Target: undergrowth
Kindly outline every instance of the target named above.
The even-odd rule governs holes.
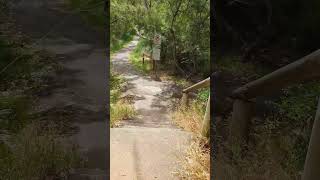
[[[134,34],[132,32],[128,32],[128,33],[123,34],[121,38],[120,39],[112,37],[111,36],[110,45],[110,53],[113,54],[118,51],[122,49],[126,44],[133,40]]]
[[[152,65],[150,60],[146,58],[145,59],[144,64],[142,61],[142,56],[144,51],[145,51],[147,46],[146,45],[147,42],[144,40],[140,40],[137,45],[136,47],[130,55],[130,57],[129,58],[134,67],[141,72],[145,74],[149,73],[152,69]]]
[[[111,72],[110,85],[110,125],[111,127],[115,127],[119,121],[133,118],[136,114],[136,112],[133,106],[128,102],[123,99],[120,98],[125,81],[120,75],[115,74]]]
[[[82,162],[79,154],[74,146],[66,145],[65,140],[61,137],[59,137],[53,128],[47,128],[44,132],[37,123],[33,123],[24,127],[19,133],[0,143],[0,176],[4,179],[33,179],[38,180],[45,179],[49,177],[57,179],[67,178],[70,169],[79,166]]]
[[[124,101],[121,100],[115,103],[116,104],[111,104],[110,107],[111,107],[110,109],[111,127],[117,126],[116,125],[119,121],[124,120],[132,119],[136,114],[136,112],[133,106],[130,104]]]
[[[199,138],[194,138],[190,145],[187,149],[185,153],[185,156],[181,159],[180,160],[181,168],[177,171],[177,175],[182,179],[203,180],[209,180],[210,178],[210,150],[204,145],[208,143],[207,141],[209,140],[204,139],[197,137]]]
[[[205,109],[209,94],[210,91],[207,89],[203,89],[198,92],[196,97],[190,103],[188,107],[185,107],[179,104],[172,114],[172,118],[176,125],[189,132],[192,132],[194,137],[190,145],[187,149],[185,153],[185,157],[179,161],[181,168],[177,171],[177,176],[182,179],[206,180],[210,180],[210,149],[208,146],[209,140],[201,136],[201,127],[205,112]]]
[[[248,79],[255,79],[261,77],[261,75],[262,75],[269,71],[268,70],[252,63],[250,62],[242,62],[239,56],[225,56],[223,57],[219,57],[216,62],[214,68],[216,70],[223,72],[228,72],[237,77],[240,77]]]
[[[219,153],[217,164],[218,172],[223,175],[218,178],[229,180],[236,179],[277,179],[281,180],[292,179],[301,179],[301,175],[303,168],[308,148],[309,141],[319,98],[320,90],[320,86],[319,82],[309,82],[311,83],[298,84],[287,88],[283,90],[281,95],[276,99],[267,101],[266,103],[270,109],[268,109],[263,117],[253,119],[250,126],[249,139],[248,145],[243,148],[247,151],[241,151],[239,147],[233,147],[229,145],[219,145],[224,148]]]

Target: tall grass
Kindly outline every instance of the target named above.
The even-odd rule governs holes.
[[[120,99],[121,94],[125,81],[120,75],[117,75],[112,72],[111,71],[110,86],[110,125],[111,127],[115,127],[119,121],[123,120],[132,119],[136,114],[136,112],[133,106],[128,102],[123,99]]]
[[[62,138],[57,136],[57,134],[53,128],[46,128],[45,132],[38,124],[34,123],[27,126],[17,134],[6,141],[0,144],[0,174],[1,178],[10,180],[21,179],[30,179],[41,180],[50,177],[61,179],[67,177],[70,170],[81,164],[81,160],[79,155],[74,146],[70,146],[70,144],[65,142]]]
[[[192,141],[190,146],[188,147],[184,158],[180,160],[181,169],[178,170],[177,174],[181,179],[204,180],[210,180],[210,148],[208,148],[208,140],[200,135],[201,131],[201,127],[205,112],[205,105],[208,98],[208,94],[207,90],[202,90],[195,99],[191,101],[189,107],[178,106],[172,115],[173,121],[180,127],[185,130],[193,133],[194,137]]]
[[[110,107],[111,107],[110,109],[111,127],[115,127],[119,121],[124,120],[133,119],[136,114],[136,112],[133,106],[129,104],[122,100],[115,103],[116,104],[111,104]]]
[[[209,180],[210,178],[210,150],[203,145],[207,143],[206,140],[199,138],[195,138],[187,149],[184,158],[180,159],[180,163],[181,167],[177,172],[177,174],[180,179],[205,180]]]

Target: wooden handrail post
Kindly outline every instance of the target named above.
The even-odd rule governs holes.
[[[249,127],[250,119],[252,118],[253,112],[253,102],[236,99],[233,104],[233,109],[231,122],[230,131],[230,139],[232,144],[236,144],[244,142],[246,142],[248,137],[247,138]]]
[[[144,52],[143,54],[142,62],[144,65]]]
[[[185,93],[184,91],[181,101],[181,105],[183,109],[184,107],[184,109],[188,107],[189,103],[189,100],[188,93]]]
[[[202,125],[202,127],[201,132],[202,136],[207,137],[209,137],[210,131],[210,94],[207,102],[205,114],[204,119]]]
[[[320,97],[319,99],[318,106],[315,118],[313,125],[312,131],[309,143],[308,150],[305,162],[302,180],[315,180],[319,179],[320,175],[320,127]]]

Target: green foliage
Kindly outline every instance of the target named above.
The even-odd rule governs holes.
[[[210,88],[204,88],[200,90],[197,94],[197,100],[203,104],[206,105],[210,94]]]
[[[112,103],[116,103],[118,101],[121,94],[121,89],[124,82],[123,78],[119,75],[117,75],[113,73],[111,73],[110,80],[110,102]]]
[[[291,87],[284,90],[284,96],[282,96],[280,102],[277,102],[273,104],[278,108],[279,112],[282,116],[284,116],[289,119],[294,120],[294,122],[299,124],[304,123],[303,121],[314,117],[317,108],[317,104],[320,92],[320,84],[316,82],[313,83],[296,85]]]
[[[147,39],[146,45],[150,47],[155,33],[159,33],[163,36],[162,43],[162,49],[161,54],[162,64],[168,64],[174,71],[181,73],[181,69],[183,69],[184,73],[194,73],[201,72],[198,74],[206,76],[209,74],[210,66],[210,14],[209,12],[210,8],[209,1],[203,0],[195,0],[191,1],[185,0],[168,0],[162,1],[148,0],[144,1],[140,0],[111,0],[111,43],[120,37],[126,32],[136,31]]]
[[[121,39],[113,39],[110,45],[110,50],[111,54],[112,54],[118,51],[124,47],[128,42],[132,41],[133,37],[133,34],[129,32],[124,34],[123,33],[122,37],[119,38]]]
[[[151,71],[152,67],[151,61],[145,59],[145,63],[143,65],[142,60],[142,55],[145,49],[147,42],[144,40],[140,40],[137,45],[133,52],[130,55],[129,59],[136,69],[143,73],[147,74],[148,73]]]
[[[290,162],[283,165],[289,170],[295,169],[297,171],[303,170],[304,163],[307,152],[308,144],[312,130],[312,126],[315,115],[317,108],[317,104],[319,99],[320,89],[320,84],[317,82],[312,82],[312,83],[293,86],[284,90],[284,94],[279,101],[271,102],[278,110],[278,114],[277,114],[271,118],[273,122],[278,122],[274,129],[274,132],[280,133],[281,137],[287,138],[286,143],[282,143],[282,148],[285,149],[287,156],[287,161]]]

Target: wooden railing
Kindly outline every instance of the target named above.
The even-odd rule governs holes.
[[[189,93],[201,88],[211,87],[210,86],[210,77],[206,79],[191,86],[183,90],[183,95],[181,100],[181,104],[183,107],[184,108],[188,108],[189,104]],[[202,124],[201,130],[201,134],[206,137],[209,137],[210,123],[210,94],[207,102],[205,114]]]
[[[248,137],[249,123],[253,115],[254,98],[258,96],[262,96],[281,89],[296,83],[301,83],[310,80],[320,80],[320,49],[311,54],[302,58],[263,77],[257,80],[251,82],[233,91],[231,97],[234,99],[232,116],[230,130],[230,140],[232,144],[246,142]],[[320,103],[319,99],[319,106],[313,126],[312,133],[308,149],[307,158],[306,158],[302,180],[314,180],[320,177]]]

